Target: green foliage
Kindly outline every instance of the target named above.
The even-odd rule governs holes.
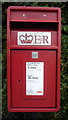
[[[63,119],[67,120],[68,118],[68,1],[67,3],[65,2],[47,2],[49,3],[45,2],[18,2],[14,3],[14,2],[9,3],[11,2],[6,3],[6,2],[2,4],[2,23],[3,21],[2,30],[2,38],[3,54],[3,59],[2,57],[3,63],[3,89],[2,88],[3,94],[3,119],[8,120],[18,120],[23,119],[23,120],[27,119],[25,117],[25,113],[9,113],[7,109],[7,99],[6,80],[7,82],[6,78],[7,80],[6,73],[6,11],[8,6],[26,6],[41,7],[59,7],[61,8],[62,16],[61,14],[62,18],[62,22],[61,20],[62,24],[61,33],[62,33],[61,44],[61,89],[60,87],[61,93],[61,107],[59,112],[45,113],[38,113],[39,119],[40,120],[40,119],[43,120],[47,119],[48,120],[62,120],[60,119],[64,120]]]

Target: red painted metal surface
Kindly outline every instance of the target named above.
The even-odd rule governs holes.
[[[12,84],[11,82],[12,88],[12,107],[27,107],[31,108],[32,107],[36,108],[45,107],[43,108],[48,107],[56,107],[56,96],[55,98],[56,90],[56,51],[52,51],[42,50],[44,51],[38,50],[12,50],[11,53],[11,64],[12,74],[11,72],[12,80]],[[26,88],[26,62],[39,62],[37,61],[42,62],[44,62],[44,80],[45,78],[44,87],[44,95],[42,96],[37,96],[33,95],[31,96],[26,96],[26,90],[25,92]],[[31,57],[33,51],[39,53],[39,58],[37,59],[32,59],[32,55]],[[20,83],[17,81],[20,80]]]
[[[11,112],[55,112],[59,110],[60,108],[60,56],[61,42],[60,37],[61,39],[61,29],[60,31],[61,25],[61,13],[59,8],[55,8],[39,7],[9,7],[7,11],[7,79],[8,77],[7,83],[8,101],[8,110]],[[44,62],[44,94],[43,96],[31,95],[26,96],[26,62]],[[46,45],[40,46],[42,45],[27,45],[21,46],[17,44],[17,34],[18,30],[20,32],[26,31],[39,32],[51,32],[51,36],[52,44],[48,46]],[[31,55],[32,55],[32,52],[38,52],[38,59],[33,59]]]

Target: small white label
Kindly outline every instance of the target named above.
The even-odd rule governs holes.
[[[26,95],[43,95],[44,93],[44,62],[26,62]]]
[[[32,52],[32,58],[37,59],[38,57],[38,52]]]
[[[18,43],[17,41],[18,45],[51,45],[51,32],[29,32],[25,31],[27,32],[18,32]]]

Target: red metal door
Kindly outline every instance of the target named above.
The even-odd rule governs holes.
[[[11,50],[11,72],[12,70],[11,75],[11,83],[12,87],[11,92],[12,96],[11,97],[12,104],[11,104],[13,109],[13,107],[16,108],[42,108],[49,107],[47,108],[56,107],[56,101],[57,103],[56,98],[56,71],[57,73],[56,66],[56,50],[28,50],[30,51],[26,50]],[[44,62],[44,93],[41,97],[41,95],[26,95],[26,62]],[[33,58],[32,57],[32,52],[36,52],[38,53],[38,57],[37,59]]]

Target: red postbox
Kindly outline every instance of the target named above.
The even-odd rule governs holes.
[[[61,41],[60,43],[61,33],[61,15],[60,8],[56,8],[38,7],[13,7],[9,6],[7,12],[7,74],[8,80],[7,84],[8,88],[7,87],[8,95],[8,110],[11,112],[54,112],[59,110],[60,106],[60,47]]]

